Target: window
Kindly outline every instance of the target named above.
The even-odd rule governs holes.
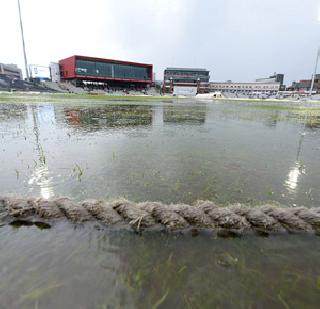
[[[76,65],[75,72],[79,75],[85,75],[89,76],[118,78],[131,79],[135,79],[146,80],[150,78],[150,69],[145,67],[140,67],[131,65],[119,64],[115,63],[101,62],[82,60],[76,60]]]

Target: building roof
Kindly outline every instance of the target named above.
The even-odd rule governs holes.
[[[278,85],[281,83],[277,82],[268,83],[260,82],[210,82],[210,84],[215,84],[219,85],[223,84],[230,85]]]
[[[79,55],[74,55],[67,58],[63,59],[62,58],[59,62],[72,59],[77,59],[90,61],[105,62],[110,62],[120,64],[131,65],[135,65],[143,67],[152,67],[153,65],[154,64],[136,62],[130,61],[119,60],[104,58],[95,57]]]
[[[167,68],[164,70],[171,70],[186,71],[199,71],[208,72],[209,70],[201,68]]]

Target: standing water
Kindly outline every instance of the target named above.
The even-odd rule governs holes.
[[[290,206],[303,205],[309,207],[320,206],[320,107],[307,108],[275,105],[222,102],[199,103],[195,101],[151,102],[146,101],[122,102],[72,101],[50,103],[44,100],[39,103],[0,103],[0,195],[51,198],[65,195],[78,201],[90,198],[112,199],[124,197],[137,202],[149,200],[170,203],[181,202],[191,204],[200,199],[225,204],[238,202],[256,204],[271,201]],[[320,254],[319,237],[307,235],[285,235],[266,238],[251,236],[233,239],[221,239],[209,234],[193,237],[186,235],[145,234],[141,236],[128,232],[98,230],[95,226],[61,223],[44,230],[31,226],[18,227],[4,226],[0,228],[0,308],[214,308],[254,308],[258,307],[283,308],[317,308],[320,301]]]

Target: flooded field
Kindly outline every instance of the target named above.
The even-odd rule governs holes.
[[[174,101],[138,101],[104,102],[97,100],[38,100],[37,105],[28,99],[27,103],[2,101],[0,105],[0,195],[49,198],[67,196],[79,201],[89,198],[111,199],[124,197],[137,202],[149,200],[170,203],[182,202],[191,204],[200,199],[208,199],[224,205],[237,202],[255,204],[271,201],[288,206],[303,205],[309,207],[320,206],[320,107],[305,108],[257,103],[201,102],[184,100]],[[0,228],[0,308],[265,308],[317,308],[320,301],[320,253],[319,238],[311,235],[286,235],[267,238],[249,236],[233,239],[223,239],[207,234],[194,237],[187,235],[144,234],[140,236],[129,232],[98,230],[93,226],[61,223],[43,231],[36,226],[20,227],[4,226]]]

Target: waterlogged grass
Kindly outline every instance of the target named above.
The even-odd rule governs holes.
[[[244,107],[257,108],[269,110],[298,110],[296,111],[309,110],[320,111],[320,101],[306,102],[277,100],[271,100],[265,101],[267,100],[244,99],[229,99],[225,98],[223,99],[219,99],[220,102],[229,103],[235,105],[240,105]]]
[[[192,203],[198,199],[207,199],[225,205],[241,202],[249,206],[272,204],[319,206],[318,132],[320,117],[316,104],[300,106],[301,103],[283,104],[234,102],[214,102],[190,104],[190,100],[175,104],[151,104],[149,97],[127,103],[127,97],[113,104],[104,96],[58,94],[52,95],[33,95],[7,94],[0,96],[4,104],[0,105],[0,138],[2,142],[0,161],[2,169],[1,193],[38,196],[42,193],[54,192],[56,197],[69,196],[76,200],[91,198],[113,199],[122,196],[134,201],[157,200],[169,203]],[[57,223],[50,228],[37,222],[20,221],[0,228],[0,264],[5,266],[1,271],[0,292],[0,308],[40,308],[45,307],[66,308],[266,308],[318,308],[320,300],[320,254],[317,236],[300,235],[222,239],[213,234],[187,235],[144,234],[140,235],[125,232],[100,230],[98,226]],[[289,192],[286,182],[293,170],[300,173],[296,189]]]
[[[160,303],[165,307],[169,307],[175,303],[185,308],[245,308],[264,307],[281,308],[285,304],[291,308],[307,306],[313,309],[317,301],[318,286],[317,279],[318,273],[312,274],[312,266],[305,265],[301,268],[300,254],[293,248],[306,245],[308,239],[300,240],[296,238],[296,245],[291,244],[289,239],[278,239],[274,241],[263,238],[255,240],[251,239],[215,240],[211,238],[189,239],[189,243],[182,245],[183,237],[177,237],[172,239],[166,239],[166,245],[159,251],[155,242],[151,245],[145,240],[139,240],[131,239],[132,243],[128,244],[127,252],[122,252],[124,259],[129,263],[120,270],[120,280],[131,294],[135,304],[143,308],[156,308]],[[308,257],[314,259],[319,254],[315,252]],[[184,245],[190,246],[191,250],[185,251]]]
[[[316,103],[320,104],[320,101],[316,100],[309,101],[309,100],[304,101],[300,101],[287,99],[258,99],[240,98],[217,98],[214,100],[221,101],[235,101],[253,103],[258,103],[262,102],[269,103],[296,103],[300,104],[307,103]]]
[[[20,104],[45,104],[49,103],[56,104],[68,104],[72,105],[82,103],[87,103],[91,102],[100,103],[117,102],[118,105],[130,103],[131,105],[140,104],[147,102],[165,102],[169,103],[180,102],[190,102],[190,98],[184,97],[161,96],[131,95],[105,95],[99,94],[95,95],[89,94],[51,93],[29,93],[0,93],[0,104],[3,103],[7,104],[11,103]],[[320,112],[320,101],[304,102],[285,100],[273,100],[251,99],[244,99],[220,98],[213,101],[209,100],[203,101],[197,101],[199,104],[204,103],[214,104],[218,102],[228,103],[245,107],[275,110],[309,111]]]
[[[130,95],[126,95],[122,96],[116,95],[101,95],[79,94],[64,94],[60,93],[52,94],[42,94],[26,93],[22,94],[10,93],[0,93],[0,103],[60,103],[73,102],[78,103],[79,100],[84,101],[107,101],[105,102],[112,101],[162,101],[183,100],[183,98],[174,98],[170,96],[152,96],[136,95],[138,96]]]
[[[83,169],[77,164],[76,163],[74,169],[73,167],[73,172],[76,176],[79,182],[80,180],[80,183],[83,175]]]
[[[309,110],[320,111],[320,103],[319,101],[319,106],[307,106],[306,104],[301,106],[293,106],[274,104],[259,104],[249,105],[250,107],[267,109],[286,110],[299,110],[297,111],[305,110]],[[292,103],[291,101],[290,103]],[[294,104],[296,104],[295,102]]]

